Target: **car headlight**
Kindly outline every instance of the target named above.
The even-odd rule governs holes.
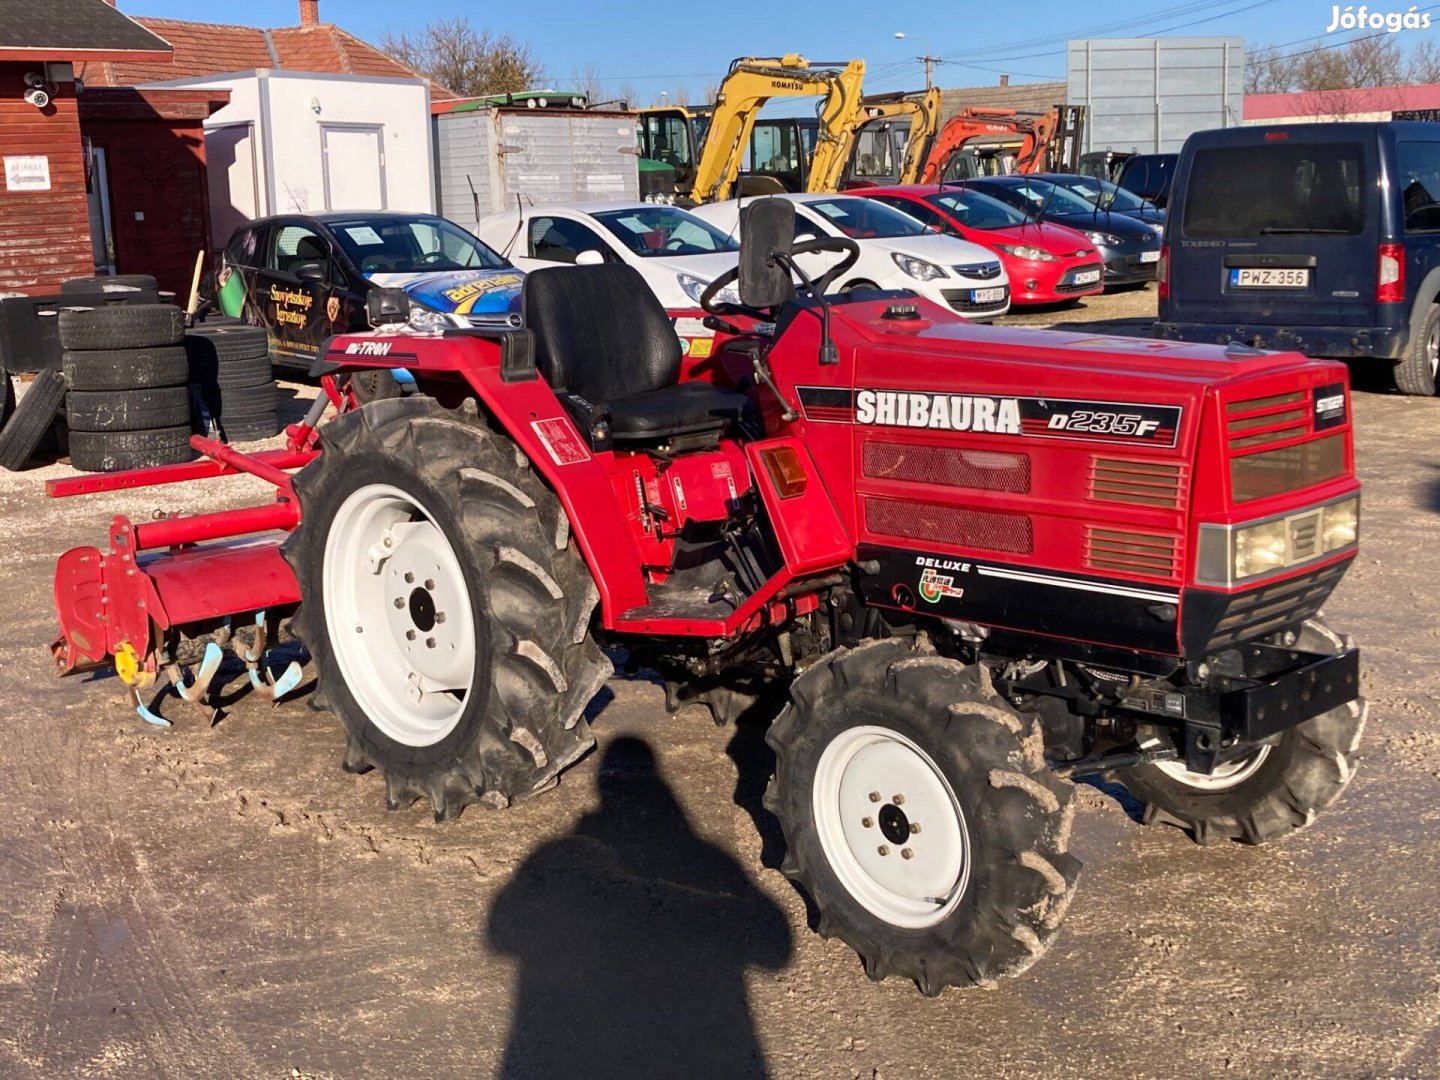
[[[1229,585],[1300,565],[1355,545],[1358,541],[1359,497],[1355,495],[1320,507],[1310,507],[1278,518],[1230,528],[1202,524],[1197,559],[1197,580],[1209,583]]]
[[[676,275],[677,283],[682,290],[698,306],[705,291],[712,282],[681,272]],[[719,292],[715,298],[718,302],[739,305],[739,295],[733,286],[728,286]]]
[[[919,281],[927,281],[942,278],[947,276],[946,272],[942,267],[921,259],[901,253],[892,253],[892,259],[905,274]]]
[[[1058,261],[1057,257],[1035,246],[1019,244],[996,244],[998,249],[1017,258],[1029,261],[1042,262]]]
[[[412,303],[408,324],[411,328],[425,333],[438,333],[454,327],[454,323],[448,315],[419,305]]]
[[[1093,231],[1085,234],[1090,241],[1095,244],[1100,246],[1115,247],[1120,246],[1123,242],[1122,238],[1105,232]]]

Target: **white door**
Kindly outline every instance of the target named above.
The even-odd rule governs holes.
[[[205,145],[211,219],[212,244],[219,249],[224,247],[237,227],[257,217],[263,216],[259,196],[259,185],[253,124],[241,123],[210,129],[205,132]]]
[[[384,143],[382,127],[322,125],[322,152],[324,156],[325,206],[327,210],[386,210]]]

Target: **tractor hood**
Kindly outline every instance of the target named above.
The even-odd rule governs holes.
[[[376,286],[403,289],[411,300],[428,309],[448,314],[471,315],[502,314],[519,311],[523,272],[513,267],[497,269],[484,269],[427,273],[378,273],[370,275],[369,280]]]

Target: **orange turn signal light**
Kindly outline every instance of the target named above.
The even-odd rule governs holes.
[[[759,455],[775,488],[782,499],[789,498],[802,494],[806,489],[808,478],[798,453],[790,445],[763,449]]]

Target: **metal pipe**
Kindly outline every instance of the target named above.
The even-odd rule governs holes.
[[[269,505],[243,508],[187,517],[171,518],[135,526],[137,550],[151,550],[221,538],[277,530],[293,530],[300,521],[300,510],[292,501],[278,501]]]
[[[123,471],[107,474],[93,474],[47,480],[45,486],[46,493],[51,499],[156,486],[236,474],[242,470],[208,457],[199,461]],[[299,469],[318,456],[318,451],[271,450],[248,455],[250,460],[284,470]]]
[[[267,481],[279,488],[288,490],[290,482],[290,475],[284,470],[259,460],[253,456],[244,454],[219,441],[198,436],[192,436],[190,442],[192,447],[201,453],[234,469]]]

